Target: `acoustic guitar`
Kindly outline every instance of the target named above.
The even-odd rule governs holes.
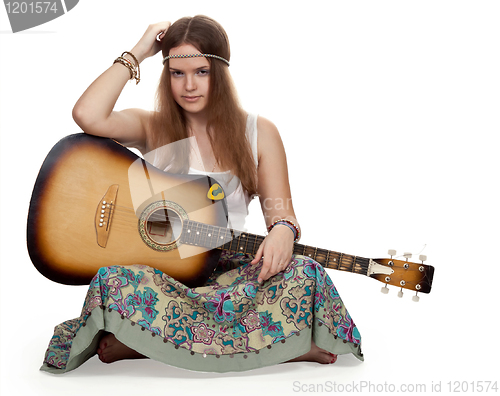
[[[51,150],[42,165],[36,181],[30,203],[27,226],[27,245],[31,260],[41,274],[56,282],[76,285],[89,283],[101,266],[142,264],[154,267],[191,287],[203,285],[212,273],[223,250],[254,254],[265,237],[229,229],[224,191],[217,181],[207,176],[170,174],[163,172],[112,139],[96,137],[81,133],[62,138]],[[387,284],[419,292],[430,293],[434,271],[432,266],[392,258],[370,259],[295,243],[294,254],[309,256],[327,268],[365,275]]]

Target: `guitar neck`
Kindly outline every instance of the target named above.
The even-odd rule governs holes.
[[[263,236],[237,231],[232,229],[209,225],[189,220],[184,222],[181,242],[189,244],[201,246],[212,249],[221,249],[233,252],[246,253],[255,255],[260,245],[264,240]],[[366,258],[355,256],[295,243],[294,245],[293,254],[298,255],[303,255],[311,258],[326,268],[360,274],[368,276],[368,272],[370,260]]]

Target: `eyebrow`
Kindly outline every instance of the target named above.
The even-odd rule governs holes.
[[[210,65],[206,66],[202,66],[195,69],[193,70],[197,71],[205,69],[210,69]],[[181,69],[169,67],[169,70],[172,71],[184,71]]]

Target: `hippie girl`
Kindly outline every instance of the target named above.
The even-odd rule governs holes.
[[[351,353],[363,361],[360,335],[332,282],[322,266],[306,256],[293,255],[292,250],[301,233],[292,205],[285,151],[276,125],[261,116],[248,113],[241,108],[229,73],[230,51],[228,37],[219,23],[205,16],[184,17],[172,24],[165,22],[150,25],[136,45],[124,53],[87,88],[73,109],[73,118],[86,134],[111,138],[144,154],[186,138],[194,138],[198,149],[185,152],[184,166],[179,166],[170,158],[159,158],[153,165],[163,170],[210,176],[221,184],[226,192],[230,224],[236,229],[244,229],[250,197],[259,196],[268,232],[255,255],[223,251],[216,269],[204,286],[191,288],[157,269],[143,265],[102,267],[91,282],[80,317],[56,326],[41,369],[55,373],[63,373],[75,369],[96,353],[102,362],[110,363],[123,359],[151,358],[170,365],[191,370],[221,372],[247,370],[292,361],[310,361],[326,364],[335,363],[337,355]],[[113,108],[128,80],[140,81],[140,63],[150,57],[163,64],[155,111],[134,108],[117,111]]]

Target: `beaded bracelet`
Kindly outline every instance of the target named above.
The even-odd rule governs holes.
[[[284,225],[290,228],[294,234],[294,242],[300,241],[301,233],[300,229],[297,225],[291,221],[287,219],[280,219],[278,220],[277,220],[272,224],[268,227],[268,233],[278,224]]]

